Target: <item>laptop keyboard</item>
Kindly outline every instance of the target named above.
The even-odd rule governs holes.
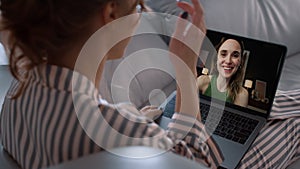
[[[201,117],[202,121],[205,125],[206,126],[208,131],[213,131],[214,134],[239,143],[244,144],[255,128],[258,124],[258,121],[253,119],[248,118],[228,111],[219,109],[209,105],[208,104],[200,103]],[[209,112],[209,117],[208,115]]]

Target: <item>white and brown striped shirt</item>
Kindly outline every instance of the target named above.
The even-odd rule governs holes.
[[[139,111],[133,106],[129,104],[119,104],[115,105],[107,104],[102,102],[98,91],[92,82],[82,75],[78,73],[65,68],[51,65],[44,65],[34,68],[30,73],[28,86],[21,96],[16,99],[12,99],[6,97],[3,105],[0,124],[1,140],[4,148],[18,163],[23,169],[36,169],[53,165],[77,158],[81,156],[101,151],[104,149],[123,146],[138,145],[150,146],[168,150],[170,148],[175,152],[186,157],[203,163],[210,167],[215,168],[222,160],[222,156],[218,148],[214,142],[207,134],[202,124],[191,117],[176,113],[172,118],[178,122],[170,124],[167,131],[162,129],[150,119],[140,115]],[[18,82],[14,80],[7,94],[11,95],[15,92]]]

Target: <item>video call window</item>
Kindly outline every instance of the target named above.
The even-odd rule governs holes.
[[[276,83],[274,83],[278,77],[277,72],[280,59],[272,59],[272,55],[274,57],[280,55],[279,49],[272,45],[241,37],[212,31],[208,31],[207,36],[208,38],[204,40],[198,63],[198,76],[209,76],[209,84],[202,85],[205,86],[201,92],[203,95],[207,95],[211,97],[211,92],[203,90],[216,90],[216,85],[218,77],[219,76],[230,79],[230,86],[235,86],[235,89],[228,87],[224,91],[224,85],[222,90],[213,95],[217,98],[233,104],[251,109],[265,113],[270,107],[270,102],[275,98],[271,98],[277,87]],[[248,93],[247,100],[243,100],[244,98],[240,96],[238,92],[233,93],[238,89]],[[236,101],[238,97],[240,101]],[[244,104],[239,103],[244,101]]]

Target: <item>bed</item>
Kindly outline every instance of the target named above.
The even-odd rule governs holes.
[[[282,44],[288,47],[288,51],[282,74],[278,88],[280,90],[289,90],[300,89],[300,28],[300,24],[299,20],[300,12],[300,1],[294,0],[204,0],[200,0],[204,8],[207,27],[211,29],[263,40]],[[130,85],[134,90],[130,90],[131,101],[138,107],[151,103],[151,99],[150,94],[162,100],[174,90],[174,75],[155,70],[143,71],[145,72],[134,77]],[[102,86],[100,90],[106,100],[112,101],[111,84],[112,80],[110,77],[118,66],[124,60],[118,60],[107,63],[105,71],[104,78],[101,82]],[[146,0],[146,4],[152,8],[156,12],[160,12],[178,15],[182,11],[176,7],[176,0]],[[0,45],[0,63],[1,67],[0,78],[1,85],[0,96],[0,105],[2,105],[3,97],[11,79],[6,66],[2,66],[8,64],[7,59],[4,53],[4,49]],[[138,50],[147,48],[149,44],[144,38],[135,37],[129,47],[127,53],[128,55]],[[167,49],[166,38],[156,35],[146,37],[148,41],[152,41],[152,48],[156,48]],[[162,29],[159,31],[167,32],[172,30],[159,23],[151,27],[155,30]],[[300,168],[300,159],[288,168],[293,169]],[[128,67],[135,67],[130,63],[126,63]],[[158,89],[158,94],[152,89]],[[159,77],[163,80],[157,80],[157,77]]]

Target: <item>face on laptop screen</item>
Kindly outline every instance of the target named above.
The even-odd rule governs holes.
[[[285,47],[269,43],[223,33],[212,31],[208,31],[207,34],[208,39],[204,41],[198,64],[198,78],[197,82],[201,94],[236,105],[265,113],[270,109],[274,98],[282,66],[282,62],[285,52]]]

